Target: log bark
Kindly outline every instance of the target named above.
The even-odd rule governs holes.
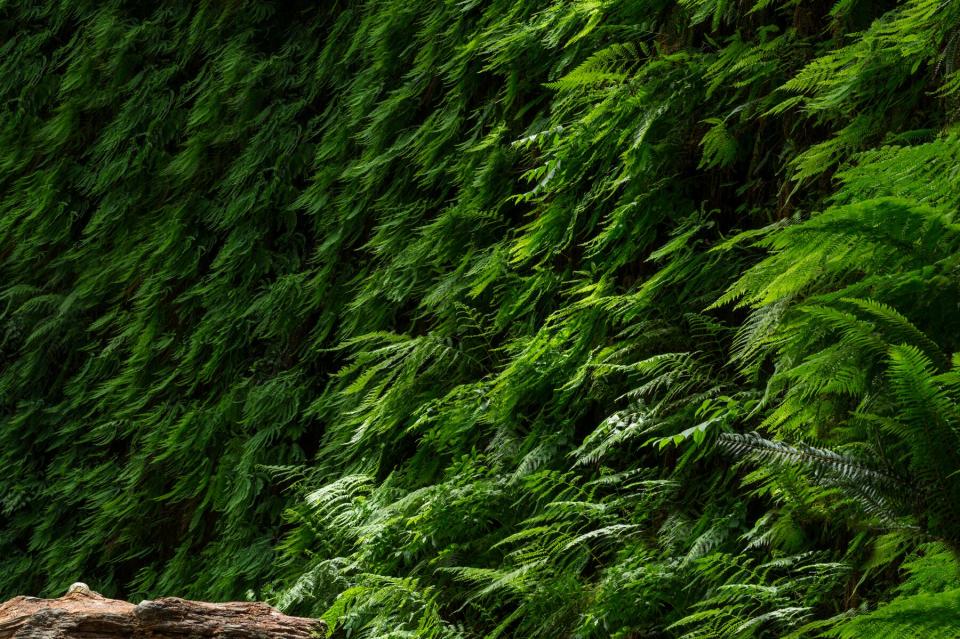
[[[32,597],[16,597],[0,606],[0,639],[173,639],[217,638],[230,639],[303,639],[326,636],[326,624],[320,620],[288,616],[265,604],[240,602],[222,603],[205,603],[173,598],[164,598],[133,604],[125,601],[108,599],[76,583],[66,595],[58,599],[43,599]]]

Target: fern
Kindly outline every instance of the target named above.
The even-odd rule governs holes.
[[[108,596],[267,599],[295,613],[325,617],[336,633],[357,637],[758,637],[942,632],[956,591],[959,352],[954,320],[960,300],[956,113],[958,4],[936,1],[797,3],[784,0],[555,0],[164,3],[6,0],[0,6],[0,372],[0,592],[51,595],[80,578]]]

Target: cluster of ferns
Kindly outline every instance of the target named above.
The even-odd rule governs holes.
[[[288,612],[325,618],[335,636],[353,639],[546,639],[949,638],[960,636],[960,66],[960,1],[934,0],[0,0],[0,595],[57,595],[77,579],[108,596],[265,600]]]

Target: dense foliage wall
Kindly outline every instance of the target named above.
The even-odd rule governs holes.
[[[112,596],[265,597],[291,611],[322,616],[350,637],[956,637],[960,629],[960,324],[959,223],[960,3],[949,0],[386,0],[321,2],[301,0],[0,0],[0,595],[57,593],[77,578]]]

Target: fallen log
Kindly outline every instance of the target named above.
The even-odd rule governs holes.
[[[232,602],[228,603],[204,603],[169,597],[133,604],[125,601],[105,598],[82,584],[74,584],[62,598],[46,599],[20,596],[0,605],[0,639],[115,639],[119,638],[156,639],[174,638],[181,639],[206,638],[241,639],[306,639],[326,636],[326,624],[320,620],[285,615],[263,603]]]

